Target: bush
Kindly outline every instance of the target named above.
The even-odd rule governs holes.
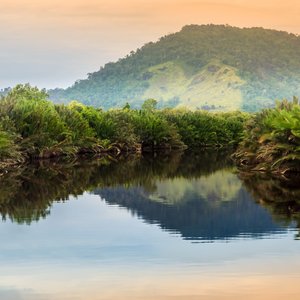
[[[244,139],[240,145],[238,150],[235,155],[237,161],[240,166],[262,171],[267,171],[281,173],[285,173],[291,171],[300,171],[300,107],[298,99],[295,97],[293,102],[289,102],[285,100],[278,102],[276,108],[265,110],[255,115],[246,125],[244,133]]]

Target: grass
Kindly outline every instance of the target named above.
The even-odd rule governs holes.
[[[219,111],[226,111],[241,110],[243,97],[240,88],[245,82],[237,74],[237,69],[223,64],[216,60],[212,60],[210,63],[203,67],[195,74],[188,76],[181,65],[173,61],[157,65],[148,69],[146,73],[152,77],[147,80],[148,86],[141,99],[153,98],[168,103],[171,99],[176,99],[176,107],[185,107],[193,110],[203,108]]]

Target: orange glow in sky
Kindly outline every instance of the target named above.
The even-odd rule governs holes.
[[[84,78],[88,72],[96,71],[107,62],[116,60],[148,42],[157,40],[160,36],[180,30],[182,26],[189,24],[226,24],[242,27],[263,27],[287,31],[300,34],[300,0],[251,0],[126,0],[62,0],[1,0],[0,19],[1,23],[0,32],[1,45],[0,56],[0,88],[20,82],[29,81],[40,86],[50,87],[71,85],[77,78]]]

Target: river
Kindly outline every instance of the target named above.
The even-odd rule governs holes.
[[[220,152],[174,153],[167,156],[128,157],[116,162],[105,159],[67,162],[40,162],[11,172],[0,177],[0,212],[2,216],[0,227],[0,300],[63,300],[72,299],[107,300],[140,299],[144,300],[247,299],[300,299],[300,244],[298,240],[300,219],[300,189],[296,181],[282,180],[260,175],[238,173],[226,152]]]

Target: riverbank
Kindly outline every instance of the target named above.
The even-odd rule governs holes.
[[[232,156],[240,169],[252,172],[263,172],[281,175],[300,173],[300,105],[298,99],[294,98],[293,102],[283,101],[278,103],[275,108],[267,109],[255,114],[251,114],[239,112],[223,113],[211,113],[204,111],[191,111],[184,109],[156,109],[157,102],[152,99],[146,100],[140,109],[132,109],[127,105],[121,109],[114,109],[107,111],[82,104],[74,101],[66,105],[58,105],[48,101],[45,91],[26,85],[18,85],[0,100],[0,171],[39,159],[46,159],[58,157],[67,157],[71,158],[87,156],[109,156],[114,160],[121,155],[130,153],[161,152],[190,149],[197,150],[207,148],[238,148]]]
[[[57,105],[47,100],[47,95],[44,90],[39,90],[28,85],[18,85],[6,96],[0,100],[0,161],[3,168],[20,164],[33,160],[53,158],[61,156],[72,157],[87,155],[95,156],[110,155],[116,158],[122,153],[160,152],[164,151],[183,150],[187,148],[195,149],[206,148],[217,148],[237,145],[242,137],[244,121],[250,118],[248,114],[239,112],[225,113],[210,113],[203,111],[190,111],[183,109],[168,109],[160,110],[156,109],[156,101],[152,99],[146,100],[140,109],[131,109],[128,104],[124,108],[105,111],[73,101],[67,105]]]
[[[298,99],[294,98],[292,103],[285,100],[278,102],[276,107],[272,109],[268,109],[254,115],[245,125],[244,136],[237,150],[233,156],[239,168],[253,172],[263,172],[286,176],[291,176],[295,173],[300,173],[300,104]]]

